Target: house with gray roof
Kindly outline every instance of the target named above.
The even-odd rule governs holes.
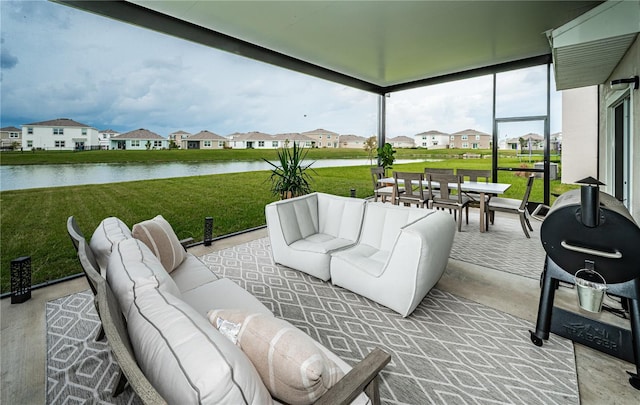
[[[405,136],[398,136],[396,137],[387,139],[387,143],[389,143],[395,148],[411,148],[415,147],[415,143],[413,138]]]
[[[304,132],[300,134],[311,139],[312,143],[311,147],[326,148],[339,148],[339,134],[334,132],[323,129],[315,129],[315,130]]]
[[[0,128],[0,149],[5,150],[11,150],[15,148],[20,148],[22,145],[21,129],[17,128],[13,126],[6,127]]]
[[[414,142],[416,146],[429,149],[445,149],[449,147],[450,134],[435,130],[431,130],[414,135]]]
[[[168,148],[168,140],[165,138],[149,130],[141,128],[141,129],[134,130],[111,138],[111,149],[128,150],[140,150],[163,149]]]
[[[192,134],[182,130],[177,130],[179,131],[173,132],[168,136],[169,143],[170,147],[171,145],[172,140],[174,145],[173,147],[181,148],[182,146],[182,141],[192,135]]]
[[[85,124],[66,118],[58,118],[56,119],[26,124],[22,126],[22,148],[27,149],[64,150],[76,150],[95,149],[99,148],[99,135],[97,129]]]
[[[225,147],[228,140],[226,138],[214,133],[207,130],[203,130],[195,134],[181,140],[181,148],[186,149],[222,149]]]
[[[464,149],[491,149],[492,135],[472,129],[467,129],[449,135],[449,148]]]
[[[339,141],[339,148],[350,148],[363,149],[367,138],[362,136],[354,135],[341,135]]]

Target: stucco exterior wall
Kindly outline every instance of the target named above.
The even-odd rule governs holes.
[[[629,146],[630,150],[630,191],[629,200],[626,204],[635,220],[640,224],[640,162],[636,161],[640,153],[640,90],[629,89],[624,91],[610,89],[609,84],[611,80],[636,76],[640,75],[640,40],[637,36],[635,41],[611,75],[604,84],[600,86],[599,111],[600,124],[599,129],[599,146],[600,160],[599,164],[600,178],[604,183],[611,183],[612,176],[613,144],[611,135],[610,110],[609,106],[617,99],[624,94],[629,94],[630,100],[630,142]],[[613,195],[612,184],[608,184],[602,190]]]
[[[562,143],[562,183],[572,184],[579,180],[591,176],[598,179],[598,85],[562,91],[562,132],[563,136]]]

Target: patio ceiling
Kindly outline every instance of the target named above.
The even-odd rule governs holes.
[[[201,0],[179,1],[145,1],[137,0],[114,2],[55,0],[61,3],[258,60],[379,94],[463,78],[545,63],[551,61],[551,49],[545,32],[557,28],[597,6],[601,1],[293,1],[219,1]]]

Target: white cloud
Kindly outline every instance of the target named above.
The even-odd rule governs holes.
[[[377,130],[377,96],[361,91],[241,57],[46,1],[0,1],[2,16],[2,126],[17,125],[60,117],[67,117],[103,129],[112,128],[122,132],[143,127],[165,136],[179,129],[193,133],[206,129],[223,135],[254,130],[271,133],[300,132],[321,128],[344,134],[373,135]],[[387,136],[410,135],[433,129],[451,133],[469,128],[491,133],[491,77],[483,77],[391,94],[387,101]],[[540,81],[540,71],[528,71],[499,75],[499,85],[511,91],[498,101],[507,113],[524,111],[539,88],[528,85]],[[556,96],[553,110],[561,108]]]

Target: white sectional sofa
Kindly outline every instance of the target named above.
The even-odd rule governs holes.
[[[91,238],[90,247],[98,262],[105,264],[106,284],[97,291],[112,291],[126,322],[130,346],[135,354],[135,362],[153,388],[167,403],[202,404],[250,404],[334,402],[345,402],[344,389],[340,385],[351,383],[355,380],[372,381],[389,360],[388,354],[377,351],[375,364],[356,365],[353,369],[333,353],[283,320],[276,320],[271,311],[245,290],[230,280],[218,277],[198,259],[184,250],[167,222],[161,216],[134,226],[132,232],[122,221],[113,217],[104,219]],[[219,320],[232,319],[248,324],[250,318],[260,319],[260,323],[254,322],[250,334],[241,327],[236,345],[212,325]],[[296,341],[309,340],[304,353],[299,353],[294,346],[278,344],[279,336],[293,333]],[[368,382],[360,387],[360,393],[352,403],[371,403],[361,389],[377,390]],[[278,368],[269,367],[272,357],[286,350]],[[118,335],[109,334],[110,328],[105,328],[108,340],[118,340]],[[83,265],[91,265],[83,257],[86,252],[78,251]],[[268,381],[278,381],[277,393]]]
[[[450,215],[442,211],[419,208],[404,207],[318,193],[275,202],[266,206],[265,210],[269,235],[274,258],[276,262],[332,282],[377,302],[405,316],[409,315],[439,280],[445,269],[453,242],[455,223]]]

